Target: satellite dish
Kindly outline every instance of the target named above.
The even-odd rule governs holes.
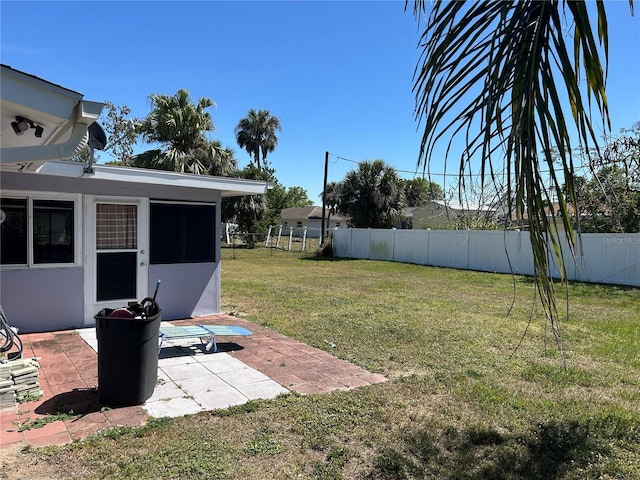
[[[0,209],[0,224],[4,223],[4,222],[6,219],[6,214],[4,210]]]
[[[88,128],[89,135],[89,139],[88,144],[92,147],[98,150],[103,150],[107,143],[107,136],[103,129],[97,122],[93,122]]]

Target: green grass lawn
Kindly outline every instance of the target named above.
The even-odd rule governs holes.
[[[572,283],[568,293],[569,316],[561,321],[567,368],[562,370],[559,349],[546,324],[530,278],[373,261],[306,258],[286,252],[261,248],[239,251],[223,250],[222,270],[223,310],[273,329],[388,377],[391,381],[345,392],[305,396],[289,395],[236,408],[170,420],[153,421],[145,427],[110,430],[71,445],[28,453],[64,472],[67,478],[260,479],[535,479],[640,478],[640,289]],[[565,291],[558,285],[559,303],[564,311]]]

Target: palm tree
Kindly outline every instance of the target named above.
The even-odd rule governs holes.
[[[218,176],[235,176],[238,166],[234,150],[228,147],[222,147],[220,140],[214,140],[206,143],[203,147],[198,147],[191,151],[193,156],[199,159],[204,171],[207,175]]]
[[[565,262],[560,245],[561,234],[547,218],[543,206],[550,198],[546,187],[550,182],[557,193],[562,191],[563,176],[567,186],[566,195],[559,194],[557,198],[569,245],[576,245],[567,203],[576,204],[572,150],[572,128],[577,132],[577,142],[587,149],[591,144],[598,150],[598,138],[589,113],[596,109],[606,128],[611,129],[605,90],[606,71],[600,59],[599,44],[606,64],[608,48],[607,23],[604,2],[595,2],[598,38],[595,39],[586,1],[537,0],[462,2],[434,1],[428,16],[425,0],[415,0],[413,12],[418,23],[427,18],[420,41],[422,52],[415,74],[416,118],[424,121],[418,164],[426,169],[439,141],[444,141],[448,152],[459,134],[465,143],[458,162],[461,185],[473,161],[479,161],[482,183],[493,181],[502,170],[507,177],[509,209],[517,218],[528,215],[538,293],[559,344],[558,315],[548,261],[555,259],[561,272],[565,272]],[[559,169],[554,163],[554,146],[561,161]],[[573,38],[568,45],[566,41],[568,27],[572,28]]]
[[[178,172],[207,173],[207,168],[203,162],[204,157],[211,159],[225,152],[214,143],[208,142],[204,132],[214,131],[215,127],[211,115],[204,110],[215,105],[213,101],[206,97],[201,98],[194,104],[187,89],[181,89],[173,96],[153,94],[149,97],[152,105],[152,110],[139,127],[140,132],[145,140],[150,143],[157,142],[166,145],[155,159],[156,163],[164,164],[164,168],[170,168]]]
[[[278,144],[278,139],[276,135],[276,131],[281,131],[280,121],[278,117],[272,116],[268,110],[260,110],[256,111],[250,108],[246,117],[241,119],[235,129],[236,139],[239,147],[245,149],[250,156],[252,156],[258,169],[261,168],[260,158],[266,160],[268,153],[273,152]]]
[[[381,160],[375,160],[371,162],[365,161],[360,164],[358,170],[353,170],[347,173],[341,187],[339,197],[339,210],[349,217],[349,224],[356,228],[390,228],[402,218],[402,211],[404,207],[404,194],[403,183],[394,169],[386,164]]]
[[[444,194],[441,186],[436,183],[423,178],[416,178],[409,180],[403,180],[406,203],[407,207],[416,207],[424,205],[431,200],[438,200],[444,198]]]

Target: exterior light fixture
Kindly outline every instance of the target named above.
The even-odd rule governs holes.
[[[30,121],[27,120],[22,117],[18,116],[17,116],[15,121],[10,123],[16,135],[21,135],[25,133],[30,127]]]
[[[31,128],[35,130],[35,137],[41,138],[44,130],[41,125],[35,125],[33,121],[21,116],[16,116],[14,121],[10,123],[16,135],[21,135]]]

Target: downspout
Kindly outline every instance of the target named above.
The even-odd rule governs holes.
[[[100,114],[104,104],[96,102],[86,102],[82,101],[76,108],[76,115],[74,115],[74,122],[70,138],[65,143],[47,145],[43,145],[28,147],[20,147],[2,148],[1,163],[20,163],[41,162],[51,160],[69,160],[79,153],[85,146],[89,137],[88,132],[89,125],[95,121]]]

